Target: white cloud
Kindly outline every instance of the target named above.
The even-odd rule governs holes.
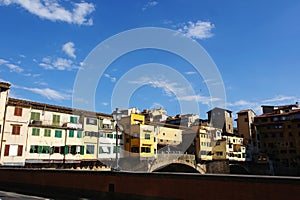
[[[16,4],[22,7],[31,13],[43,19],[47,19],[53,21],[61,21],[66,22],[71,24],[86,25],[92,25],[93,23],[92,18],[87,18],[87,16],[91,14],[95,9],[94,3],[86,3],[84,0],[79,3],[72,3],[71,1],[72,7],[71,11],[60,5],[59,1],[55,0],[43,0],[45,1],[39,0],[0,0],[0,5],[7,5]]]
[[[194,71],[193,71],[189,71],[184,73],[187,75],[193,75],[198,73]]]
[[[102,102],[103,107],[104,106],[108,106],[109,104],[106,102]]]
[[[62,49],[69,57],[73,58],[76,58],[75,51],[74,45],[75,46],[73,42],[69,42],[65,43],[62,47]]]
[[[154,7],[158,5],[158,2],[156,1],[151,1],[147,2],[143,7],[142,10],[144,11],[149,8],[152,7]]]
[[[186,89],[185,88],[181,88],[178,83],[174,82],[169,82],[165,80],[161,79],[162,80],[154,80],[148,77],[142,77],[138,80],[134,81],[130,81],[129,83],[134,84],[145,85],[149,85],[154,88],[159,88],[163,89],[163,90],[167,96],[173,96],[173,93],[179,95],[184,93]]]
[[[210,38],[213,36],[212,32],[211,32],[213,28],[215,28],[214,24],[213,24],[210,22],[206,22],[198,20],[196,23],[190,21],[186,24],[184,24],[182,28],[178,29],[178,31],[182,33],[186,36],[192,38],[199,39],[203,39]]]
[[[108,74],[104,74],[104,77],[108,78],[112,81],[110,82],[116,82],[116,78],[111,76]]]
[[[63,58],[57,58],[54,60],[52,60],[48,57],[44,58],[43,58],[41,63],[39,63],[39,67],[40,66],[47,70],[69,70],[69,71],[74,69],[78,69],[78,65],[77,67],[72,60]]]
[[[6,64],[9,63],[7,60],[1,59],[0,60],[0,65]]]
[[[213,102],[219,101],[221,99],[217,98],[213,98],[209,96],[204,96],[197,94],[199,95],[189,95],[177,98],[179,99],[177,100],[188,101],[196,101],[206,105],[210,105]]]
[[[0,65],[4,65],[9,68],[11,72],[15,72],[20,73],[24,71],[24,69],[17,65],[13,64],[6,60],[2,59],[0,59]]]
[[[59,92],[49,88],[33,88],[25,87],[21,86],[13,85],[14,88],[22,89],[25,90],[30,91],[34,93],[38,94],[44,97],[45,97],[50,100],[57,100],[57,101],[70,99],[71,95],[64,93]]]
[[[270,103],[279,102],[292,100],[296,101],[297,98],[293,96],[287,96],[279,95],[277,96],[273,97],[275,98],[268,99],[263,101],[263,103]]]

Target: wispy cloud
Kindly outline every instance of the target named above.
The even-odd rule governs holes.
[[[212,29],[216,27],[211,22],[198,20],[199,21],[193,22],[189,21],[188,23],[182,25],[184,26],[180,28],[177,30],[185,35],[185,36],[196,39],[205,39],[213,37],[212,30]]]
[[[40,66],[47,70],[66,70],[70,71],[71,70],[80,68],[73,62],[73,61],[69,59],[61,58],[60,57],[53,60],[51,58],[47,57],[46,57],[41,60],[43,61],[39,63],[39,67]]]
[[[295,102],[297,98],[293,96],[289,96],[279,95],[277,96],[276,96],[273,98],[264,100],[263,103],[272,103],[276,102],[289,101],[294,100]]]
[[[73,58],[76,58],[75,51],[75,46],[73,42],[69,42],[65,43],[62,47],[62,49],[69,57]]]
[[[188,101],[196,101],[206,105],[211,105],[212,102],[220,101],[220,99],[218,98],[213,98],[209,96],[204,96],[197,94],[199,95],[189,95],[177,98],[179,99],[177,100]]]
[[[172,97],[172,96],[176,95],[177,100],[184,101],[196,101],[203,104],[208,105],[212,102],[219,101],[220,99],[209,97],[211,96],[204,96],[197,94],[194,95],[188,94],[188,89],[177,82],[171,82],[164,79],[152,79],[148,77],[142,77],[137,80],[128,82],[131,84],[146,85],[148,85],[154,88],[161,88],[166,96]]]
[[[0,65],[3,65],[10,69],[11,72],[15,72],[20,73],[24,71],[24,69],[17,65],[13,64],[6,60],[2,59],[0,59]]]
[[[188,71],[184,73],[187,75],[193,75],[198,73],[194,71],[193,71]]]
[[[144,11],[149,8],[154,7],[158,5],[158,2],[156,1],[151,1],[147,2],[143,7],[142,10]]]
[[[105,102],[100,103],[104,106],[107,106],[110,105],[106,102]]]
[[[104,77],[109,78],[111,82],[116,82],[116,78],[111,76],[112,75],[110,75],[106,73],[105,75],[104,73]]]
[[[40,88],[30,87],[26,87],[14,85],[12,86],[15,88],[21,89],[25,90],[30,91],[34,93],[38,94],[44,97],[45,97],[50,100],[57,100],[55,101],[67,100],[71,98],[71,95],[64,92],[65,93],[59,92],[58,91],[48,88]]]
[[[237,112],[240,110],[247,109],[251,109],[257,113],[258,114],[260,114],[262,112],[261,107],[262,105],[267,104],[278,105],[289,104],[294,103],[300,99],[298,97],[292,96],[279,95],[272,98],[258,101],[254,101],[240,100],[233,102],[229,102],[227,103],[227,107],[229,107]]]
[[[53,21],[61,21],[66,22],[71,24],[86,25],[93,25],[93,19],[88,17],[95,9],[94,3],[89,3],[82,1],[79,3],[73,3],[70,1],[66,1],[71,3],[72,9],[69,10],[62,6],[59,1],[55,0],[44,0],[46,1],[38,0],[0,0],[0,5],[5,5],[7,6],[13,4],[19,5],[29,12],[43,19],[47,19]]]

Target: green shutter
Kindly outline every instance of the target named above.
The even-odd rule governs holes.
[[[40,113],[36,112],[31,112],[31,118],[29,119],[34,120],[35,120],[39,121],[40,119]]]
[[[73,123],[78,123],[77,117],[71,116],[70,118],[70,122]]]
[[[69,152],[69,146],[65,146],[64,150],[64,154],[68,154]]]
[[[42,153],[43,149],[43,146],[38,146],[38,153]]]
[[[32,128],[32,135],[35,136],[39,136],[40,130],[41,129],[36,128]]]
[[[44,136],[47,137],[51,137],[51,130],[49,129],[45,129],[44,132]]]
[[[102,154],[103,152],[103,150],[101,146],[99,148],[99,154]]]
[[[55,126],[59,126],[60,124],[60,115],[53,115],[53,125]]]
[[[84,146],[81,146],[81,150],[80,154],[83,155],[84,155]]]
[[[60,130],[55,130],[55,137],[57,138],[61,138],[62,136],[62,131]]]
[[[77,131],[77,138],[82,138],[82,131]]]
[[[69,130],[69,137],[72,137],[73,139],[74,135],[74,130]]]

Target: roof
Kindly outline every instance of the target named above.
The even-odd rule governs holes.
[[[226,111],[232,113],[232,111],[230,110],[225,109],[217,107],[216,107],[206,112],[208,113],[214,110],[221,110]]]
[[[248,113],[250,111],[254,113],[255,115],[255,113],[252,109],[248,109],[246,110],[242,110],[238,112],[237,113],[237,114]]]
[[[83,110],[67,107],[54,105],[37,102],[26,100],[13,98],[9,98],[8,103],[8,105],[12,106],[16,106],[25,107],[42,110],[56,112],[60,112],[70,114],[83,114],[87,116],[95,116],[112,117],[112,115],[98,112],[89,111]]]
[[[291,110],[290,112],[278,113],[267,113],[257,116],[254,117],[256,118],[271,117],[280,116],[290,115],[293,114],[300,113],[300,109],[296,110]]]
[[[4,82],[0,82],[0,87],[2,88],[9,89],[11,85],[10,83]]]

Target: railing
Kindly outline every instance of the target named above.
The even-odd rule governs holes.
[[[51,120],[30,120],[29,125],[38,126],[42,126],[57,127],[61,127],[73,129],[82,129],[82,124],[80,123],[64,122],[54,122]]]

